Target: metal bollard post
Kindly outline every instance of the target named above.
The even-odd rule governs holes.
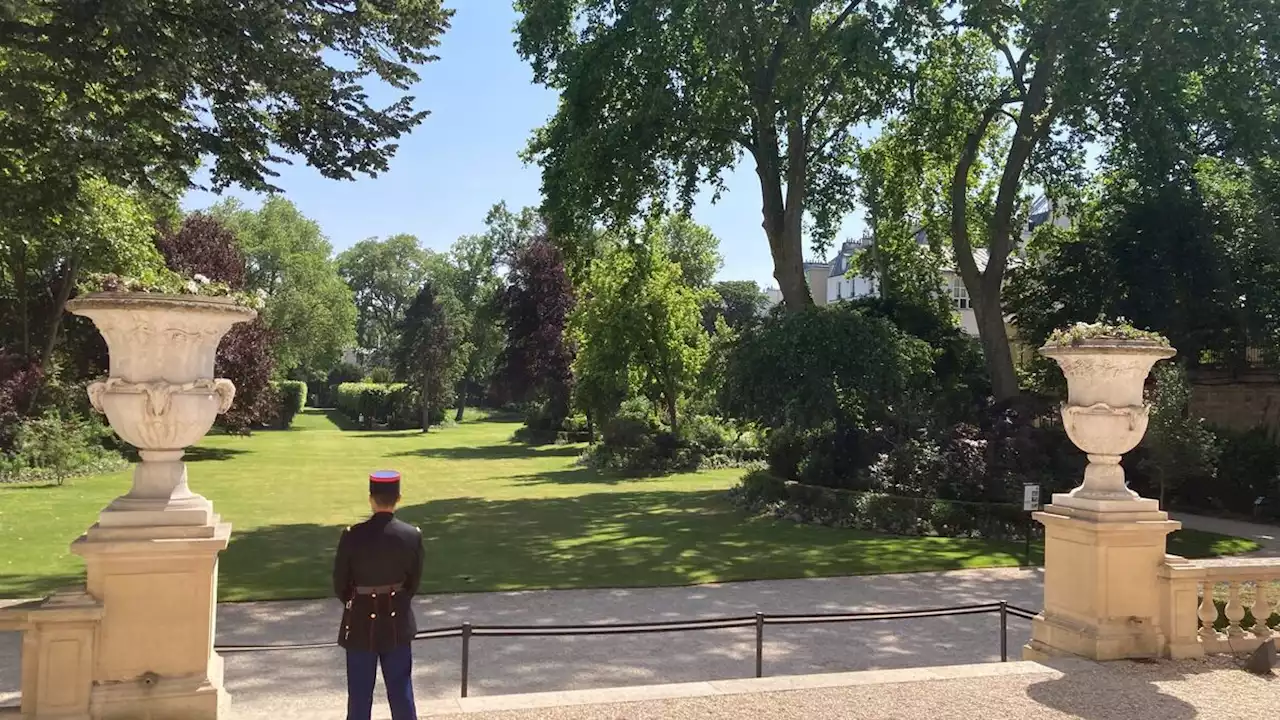
[[[1007,625],[1008,614],[1007,613],[1007,601],[1001,601],[999,609],[1000,621],[1000,648],[1001,662],[1008,662],[1008,648]]]
[[[756,654],[755,677],[760,679],[763,675],[763,645],[764,623],[764,614],[761,612],[756,612]]]
[[[470,644],[472,632],[472,625],[468,622],[462,623],[462,647],[461,670],[461,698],[468,698],[469,672]]]

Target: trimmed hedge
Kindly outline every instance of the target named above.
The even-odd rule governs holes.
[[[394,429],[421,428],[421,410],[419,396],[411,386],[405,383],[343,383],[334,388],[334,406],[353,421],[367,428],[384,426]],[[445,418],[445,408],[432,407],[429,420],[433,425],[442,423]]]
[[[295,416],[305,407],[308,395],[308,387],[305,382],[284,380],[286,381],[272,381],[271,385],[276,391],[279,402],[276,421],[278,426],[282,429],[288,429],[291,425]]]
[[[767,471],[757,471],[747,474],[734,490],[735,502],[753,512],[769,514],[794,521],[874,531],[893,535],[999,539],[1024,539],[1028,528],[1028,514],[1017,504],[979,503],[934,498],[908,497],[861,491],[854,491],[809,485],[783,480]]]
[[[378,424],[389,424],[397,414],[397,405],[404,406],[404,397],[407,393],[405,383],[384,384],[357,382],[340,383],[335,390],[334,402],[337,409],[345,414],[352,420],[360,423],[367,428],[371,428]]]

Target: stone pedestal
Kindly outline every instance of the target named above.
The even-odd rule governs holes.
[[[215,520],[213,525],[117,530],[96,525],[72,545],[72,551],[86,560],[87,591],[101,602],[104,610],[93,669],[92,716],[95,720],[135,718],[213,720],[229,702],[223,687],[222,660],[212,650],[215,632],[217,556],[227,546],[231,526]],[[159,537],[141,537],[148,532]]]
[[[1095,513],[1050,505],[1034,517],[1045,526],[1045,565],[1044,610],[1033,622],[1031,642],[1024,648],[1024,660],[1042,660],[1057,656],[1074,655],[1099,660],[1161,656],[1168,642],[1161,627],[1162,601],[1159,573],[1164,564],[1167,535],[1181,527],[1162,512],[1126,512],[1099,519]]]
[[[1035,661],[1068,654],[1102,660],[1161,656],[1168,642],[1162,625],[1167,597],[1160,575],[1165,560],[1166,536],[1181,526],[1167,517],[1155,500],[1140,497],[1126,486],[1121,457],[1137,446],[1147,429],[1150,407],[1143,402],[1143,384],[1155,362],[1173,356],[1176,351],[1153,339],[1134,340],[1084,332],[1070,345],[1045,346],[1040,352],[1058,362],[1068,382],[1068,397],[1061,410],[1065,431],[1074,444],[1087,454],[1088,462],[1081,485],[1067,493],[1054,494],[1051,504],[1033,517],[1045,526],[1044,604],[1042,613],[1033,620],[1032,640],[1024,649],[1024,657]],[[1080,326],[1081,331],[1099,330],[1098,326]]]
[[[88,679],[77,678],[87,699],[88,719],[215,720],[228,706],[221,659],[214,651],[218,553],[227,547],[231,526],[221,521],[208,500],[190,490],[183,453],[209,431],[217,415],[230,409],[236,390],[229,380],[214,377],[215,355],[220,340],[235,323],[251,320],[256,313],[225,298],[129,293],[99,293],[68,302],[70,311],[91,318],[107,342],[110,363],[109,377],[88,387],[92,406],[105,414],[115,433],[140,451],[131,489],[104,508],[97,521],[70,549],[86,561],[87,592],[100,606]],[[31,718],[62,717],[37,713]]]

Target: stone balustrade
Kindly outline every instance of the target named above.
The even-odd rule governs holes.
[[[1248,653],[1280,633],[1266,624],[1280,608],[1280,558],[1258,558],[1189,560],[1170,555],[1161,571],[1163,622],[1170,656],[1174,658],[1200,657],[1207,654]]]

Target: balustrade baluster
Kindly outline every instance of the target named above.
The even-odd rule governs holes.
[[[1218,618],[1218,610],[1213,601],[1214,590],[1216,583],[1207,579],[1202,584],[1202,599],[1197,614],[1201,622],[1199,634],[1201,641],[1216,640],[1218,636],[1214,626]]]
[[[1231,638],[1238,638],[1244,636],[1244,631],[1241,625],[1245,615],[1245,609],[1241,601],[1240,595],[1241,581],[1228,581],[1228,599],[1224,613],[1228,621],[1227,635]]]
[[[1272,582],[1260,580],[1254,583],[1255,597],[1251,609],[1255,622],[1252,628],[1253,635],[1258,638],[1265,641],[1275,633],[1268,627],[1267,622],[1272,613],[1272,605],[1269,598],[1272,590]]]

